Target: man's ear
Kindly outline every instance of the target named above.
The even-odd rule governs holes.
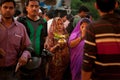
[[[95,1],[94,6],[97,10],[98,8],[98,6],[96,2]]]

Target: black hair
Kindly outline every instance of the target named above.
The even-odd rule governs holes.
[[[56,17],[60,16],[60,11],[56,9],[54,12],[54,17]]]
[[[67,20],[71,21],[73,18],[74,18],[72,14],[68,14],[67,16]]]
[[[80,24],[80,25],[85,22],[86,23],[90,24],[88,23],[92,22],[87,18],[82,18],[82,20]]]
[[[40,9],[42,12],[42,14],[46,13],[46,9],[42,7],[40,7]]]
[[[54,12],[55,17],[60,17],[61,18],[65,16],[67,16],[67,11],[64,9],[56,9]]]
[[[21,11],[19,10],[15,10],[14,18],[15,17],[16,17],[20,15],[21,13]]]
[[[46,17],[47,15],[50,19],[54,17],[54,10],[51,10],[47,12],[46,15]]]
[[[98,9],[99,9],[103,12],[108,12],[115,9],[116,0],[96,0],[96,5],[97,3]]]
[[[67,11],[65,10],[61,10],[60,13],[60,18],[64,18],[62,17],[67,16]]]
[[[13,2],[15,8],[16,6],[16,4],[14,0],[0,0],[0,5],[1,7],[4,3],[9,2]]]
[[[86,15],[86,19],[87,17],[89,19],[92,15],[93,17],[92,13],[89,13]]]
[[[27,15],[26,7],[24,7],[22,13],[25,15]]]
[[[28,6],[30,1],[38,1],[39,4],[39,0],[26,0],[26,1],[25,5]]]
[[[78,13],[83,12],[81,11],[88,12],[89,12],[89,10],[86,6],[82,5],[82,7],[81,5],[78,11]]]

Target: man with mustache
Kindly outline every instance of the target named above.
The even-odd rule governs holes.
[[[29,36],[32,43],[32,48],[33,46],[34,51],[31,53],[33,57],[35,57],[36,66],[32,65],[31,66],[27,66],[27,68],[21,68],[21,72],[24,72],[20,74],[21,80],[43,80],[44,74],[44,65],[39,63],[41,62],[40,60],[42,51],[44,47],[44,44],[45,38],[47,35],[47,22],[42,18],[38,16],[39,11],[40,7],[39,4],[39,0],[27,0],[26,3],[26,7],[27,15],[24,17],[18,19],[18,21],[19,21],[24,24],[27,30]],[[34,59],[32,60],[34,61]],[[34,62],[32,63],[34,64]]]
[[[0,61],[0,80],[17,80],[17,79],[14,74],[15,72],[15,68],[17,63],[19,63],[19,66],[21,66],[25,65],[30,57],[31,57],[30,52],[30,47],[31,43],[26,31],[25,27],[20,23],[18,21],[14,20],[13,16],[15,12],[15,8],[16,4],[14,0],[0,0],[0,10],[1,14],[0,21],[0,56],[1,54]]]

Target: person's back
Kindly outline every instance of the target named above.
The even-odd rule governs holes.
[[[87,27],[86,37],[84,51],[84,55],[82,71],[82,80],[90,80],[91,77],[92,79],[93,80],[120,80],[120,58],[119,60],[120,52],[120,21],[120,17],[119,15],[114,13],[114,10],[117,5],[116,0],[95,0],[97,1],[96,4],[98,10],[100,14],[101,18],[95,22],[91,24]]]

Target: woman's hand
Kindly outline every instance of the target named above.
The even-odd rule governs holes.
[[[80,28],[82,35],[81,34],[82,39],[85,37],[86,29],[87,24],[86,23],[82,23],[80,27]]]
[[[58,44],[54,45],[54,46],[50,48],[50,52],[54,52],[60,45],[61,44]]]

